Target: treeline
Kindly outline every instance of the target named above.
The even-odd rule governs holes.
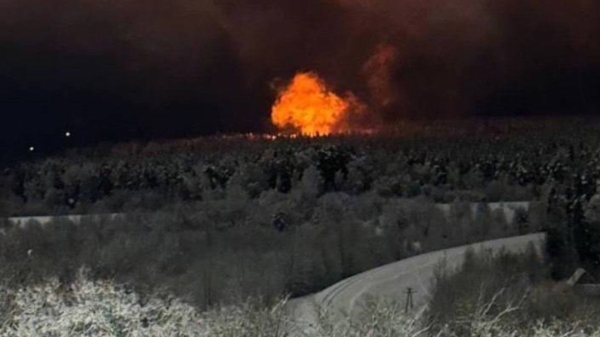
[[[451,202],[456,199],[474,201],[512,201],[544,199],[550,190],[559,195],[577,189],[574,194],[591,196],[595,190],[595,183],[600,174],[600,153],[597,146],[600,142],[599,124],[563,121],[558,125],[553,121],[517,122],[509,120],[487,125],[472,125],[461,129],[454,125],[405,126],[399,134],[388,133],[377,136],[345,136],[315,138],[280,138],[271,140],[255,136],[234,136],[156,143],[132,143],[88,149],[72,150],[64,155],[32,160],[4,169],[0,177],[0,216],[153,210],[160,205],[222,198],[230,190],[237,190],[253,200],[273,191],[287,194],[301,188],[306,175],[315,181],[318,196],[336,191],[354,195],[373,192],[384,197],[410,197],[425,196],[437,202]]]

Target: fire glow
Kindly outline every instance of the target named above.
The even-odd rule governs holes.
[[[324,81],[314,72],[297,73],[289,85],[279,92],[278,97],[272,108],[271,118],[274,125],[283,130],[288,130],[306,136],[315,136],[349,132],[347,124],[348,117],[357,99],[350,95],[344,99],[328,89]]]

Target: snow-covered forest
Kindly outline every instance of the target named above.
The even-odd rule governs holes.
[[[549,193],[570,198],[575,194],[591,196],[595,190],[595,181],[600,174],[600,135],[597,131],[598,124],[589,125],[582,121],[516,121],[506,120],[493,123],[454,126],[450,123],[425,126],[407,125],[400,132],[376,136],[336,136],[313,138],[262,137],[258,135],[245,135],[158,142],[136,142],[75,150],[50,157],[35,158],[4,169],[0,179],[0,214],[7,216],[150,210],[168,204],[215,200],[226,198],[261,199],[273,194],[311,194],[317,197],[334,192],[354,196],[371,193],[385,198],[425,196],[435,202],[451,202],[457,199],[477,202],[547,200]]]
[[[272,299],[283,294],[301,295],[323,288],[349,276],[411,255],[465,243],[544,230],[550,233],[548,256],[560,263],[554,264],[555,277],[563,277],[574,264],[584,263],[589,270],[598,265],[599,219],[596,215],[596,181],[600,175],[600,135],[598,125],[584,121],[519,121],[505,120],[487,124],[463,123],[460,129],[448,122],[427,126],[408,124],[395,132],[373,135],[306,138],[247,135],[146,143],[139,142],[75,150],[50,157],[34,158],[5,169],[0,180],[0,212],[4,217],[23,215],[126,213],[125,218],[83,221],[80,226],[61,219],[43,227],[34,224],[19,229],[6,222],[0,237],[1,275],[11,275],[8,283],[37,282],[56,274],[66,283],[81,265],[88,266],[95,278],[115,278],[143,289],[167,289],[203,307],[258,294]],[[518,212],[510,221],[485,205],[497,201],[529,201],[529,209]],[[453,203],[451,214],[444,214],[435,203]],[[471,203],[480,203],[478,217],[470,216]]]

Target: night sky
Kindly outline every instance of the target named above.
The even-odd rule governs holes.
[[[407,118],[455,118],[474,115],[508,115],[600,113],[600,0],[314,0],[292,1],[262,0],[243,1],[235,0],[0,0],[0,88],[2,116],[0,143],[3,153],[25,152],[31,144],[40,149],[89,144],[106,141],[184,137],[230,132],[270,132],[269,110],[276,96],[275,88],[289,80],[298,71],[317,71],[339,94],[350,90],[368,106],[373,120],[391,122]],[[391,62],[378,72],[389,95],[394,96],[390,104],[382,104],[372,84],[375,71],[367,65],[380,46],[391,46],[395,52]],[[73,132],[70,138],[63,137],[66,131]]]

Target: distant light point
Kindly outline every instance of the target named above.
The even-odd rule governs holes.
[[[32,146],[30,148],[29,146],[29,151],[32,152],[36,149]]]
[[[71,135],[71,133],[67,131],[65,134],[66,137],[70,137]]]

